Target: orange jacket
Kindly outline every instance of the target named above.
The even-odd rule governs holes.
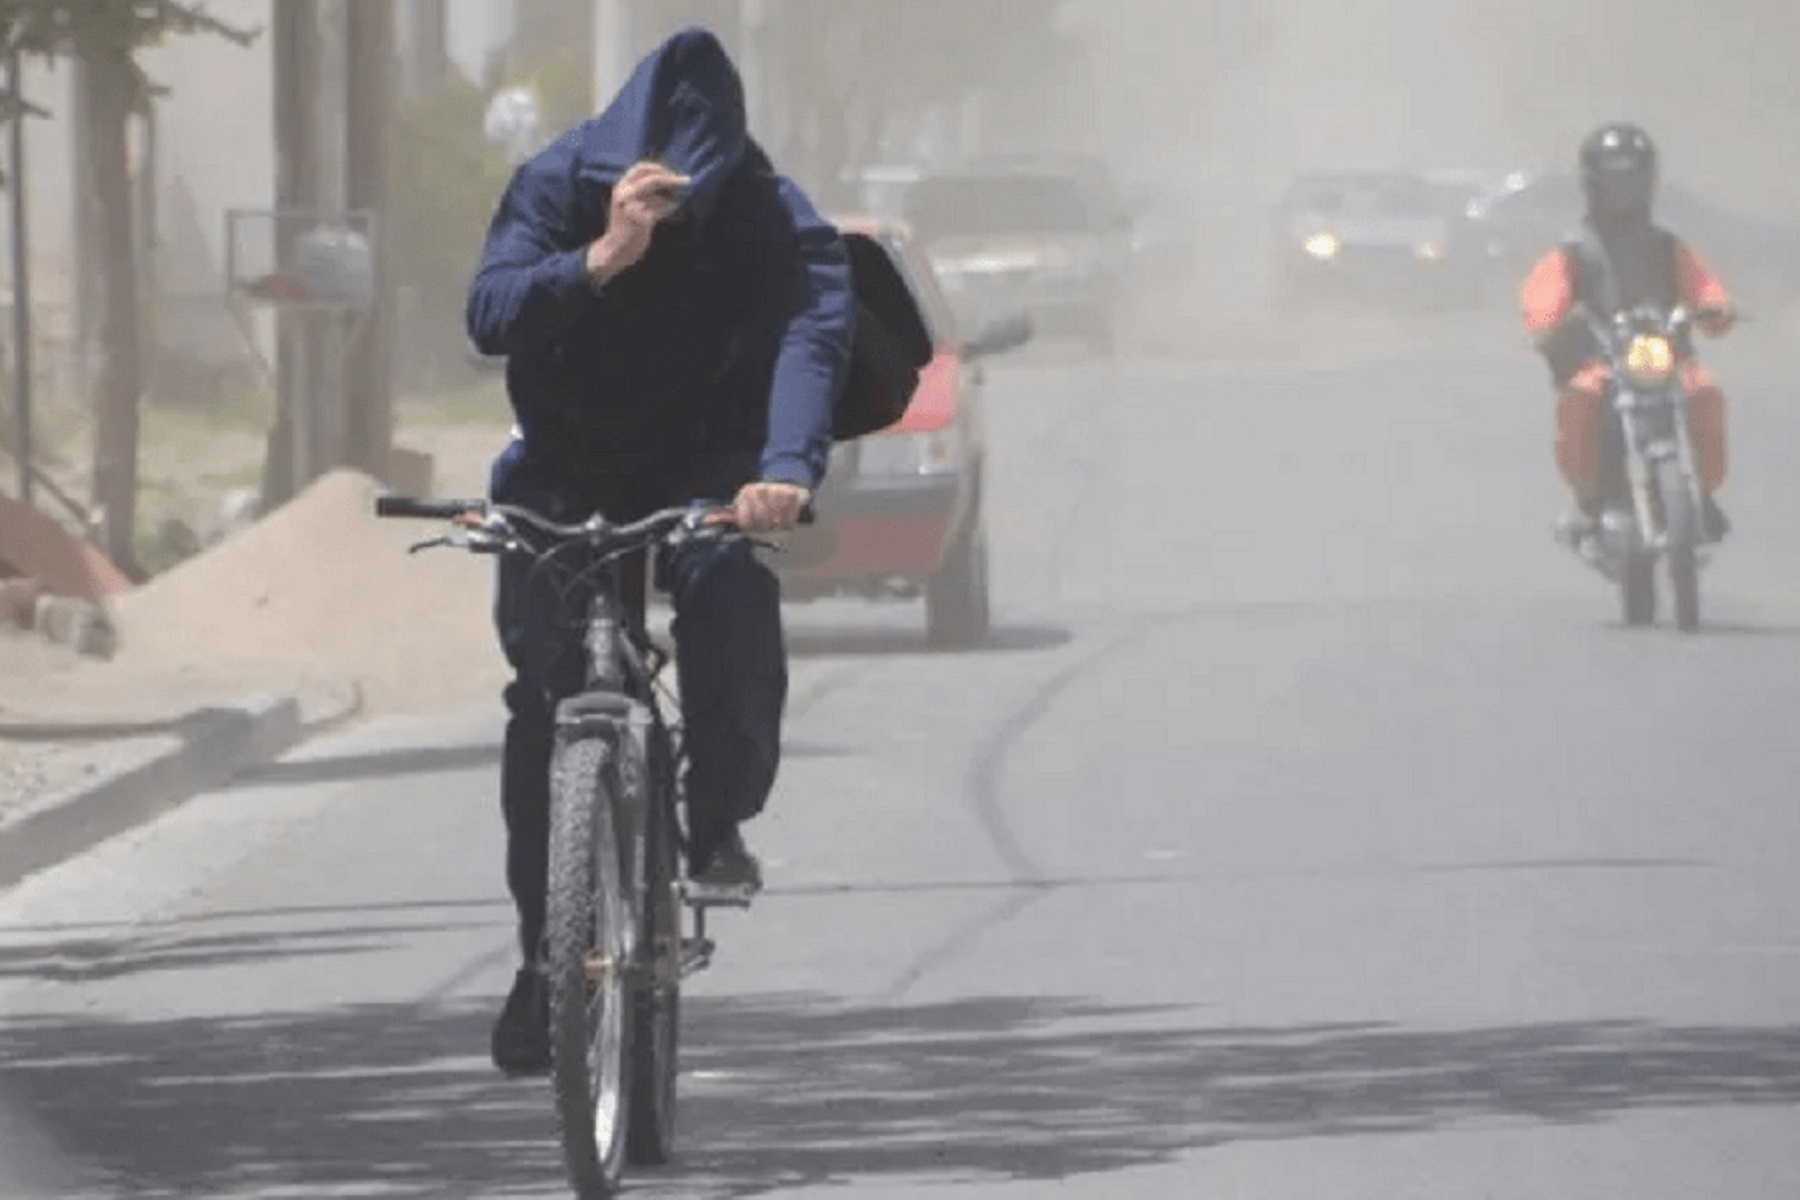
[[[1533,335],[1545,333],[1559,324],[1568,314],[1575,300],[1573,274],[1564,248],[1556,247],[1538,261],[1527,276],[1521,288],[1521,302],[1526,330]],[[1701,327],[1708,335],[1716,337],[1725,333],[1735,321],[1732,299],[1722,283],[1697,254],[1684,243],[1676,242],[1676,263],[1679,295],[1690,309],[1717,309],[1724,316],[1702,322]]]

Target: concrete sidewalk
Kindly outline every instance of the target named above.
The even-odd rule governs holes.
[[[9,887],[30,874],[85,851],[254,766],[273,759],[316,732],[345,723],[361,711],[358,691],[320,686],[299,691],[255,691],[221,678],[141,678],[138,673],[80,659],[71,651],[22,635],[0,637],[0,888]]]

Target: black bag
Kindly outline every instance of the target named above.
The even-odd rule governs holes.
[[[843,236],[848,250],[855,298],[855,323],[848,372],[832,412],[832,436],[835,441],[851,440],[888,428],[903,418],[919,382],[921,372],[936,352],[916,298],[880,242],[864,234],[847,231]]]

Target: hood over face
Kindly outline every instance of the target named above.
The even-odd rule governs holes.
[[[693,178],[681,213],[702,219],[711,211],[725,182],[747,160],[768,162],[748,134],[743,80],[719,40],[705,29],[689,28],[674,34],[641,61],[611,104],[580,128],[578,169],[583,177],[611,186],[638,160],[653,159]]]

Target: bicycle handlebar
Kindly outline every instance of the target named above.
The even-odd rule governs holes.
[[[660,539],[685,524],[694,533],[707,526],[725,535],[744,535],[727,521],[709,525],[708,518],[733,511],[730,505],[687,505],[664,508],[634,522],[614,526],[598,514],[578,523],[558,523],[526,507],[473,499],[426,499],[391,494],[376,497],[375,516],[386,518],[453,520],[472,517],[470,535],[485,533],[496,538],[506,534],[513,523],[523,523],[560,540],[585,540],[596,546],[614,547],[645,544]],[[809,504],[800,516],[800,524],[811,524],[815,516]]]
[[[376,498],[374,515],[385,518],[452,519],[467,513],[483,511],[487,508],[486,502],[424,499],[399,495],[383,495]]]

